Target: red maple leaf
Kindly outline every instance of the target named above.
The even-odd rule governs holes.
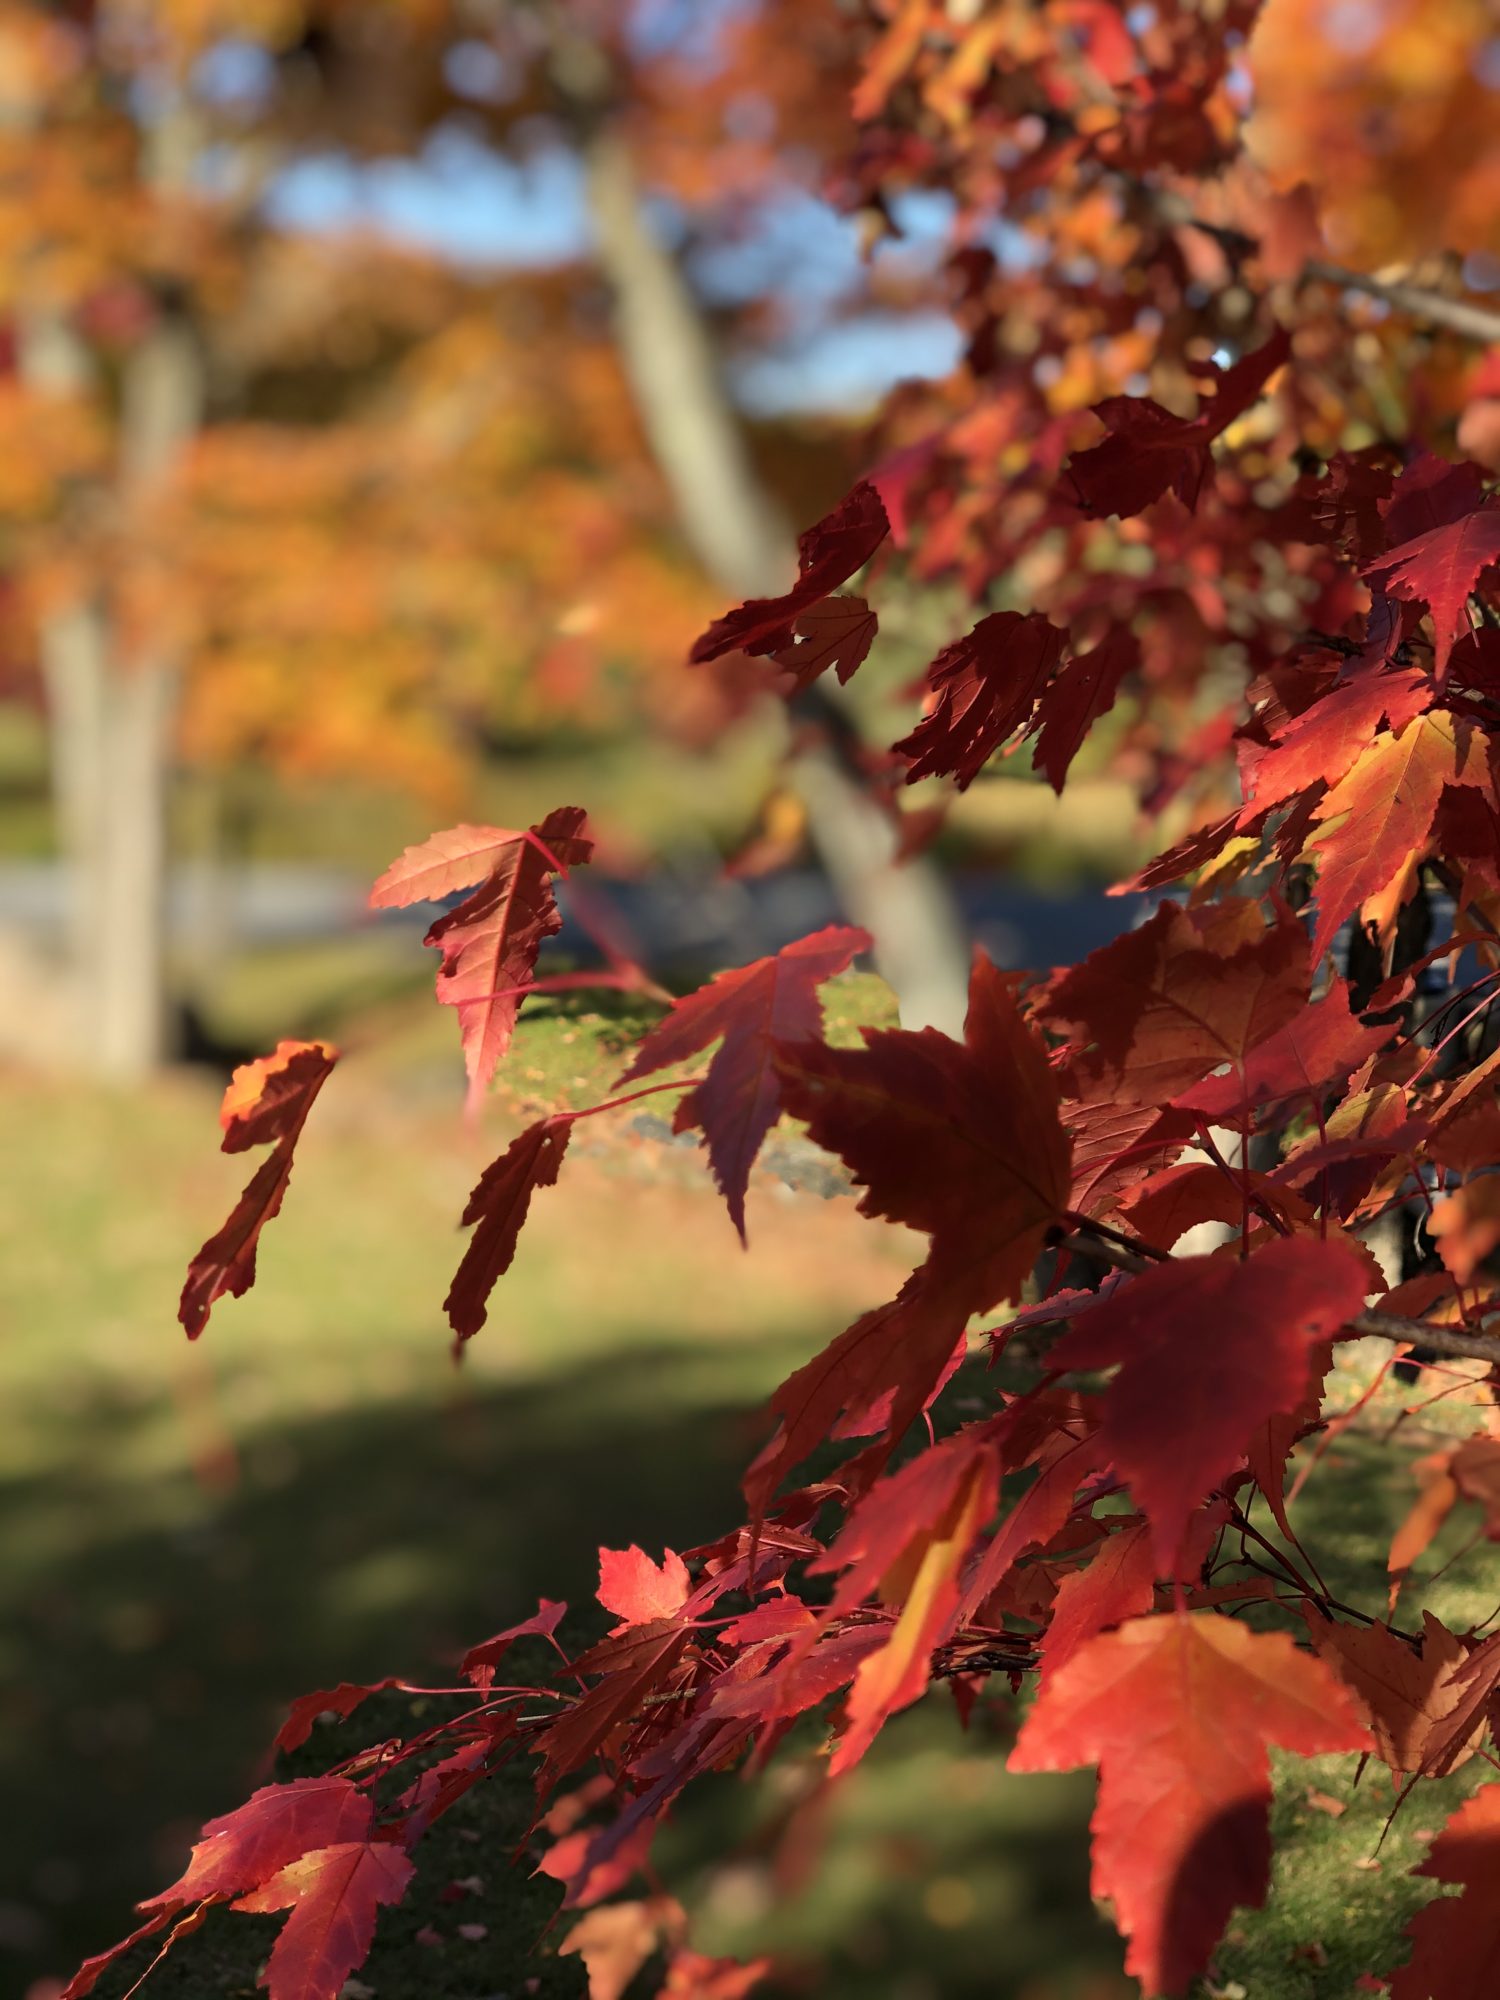
[[[313,1691],[294,1700],[289,1709],[287,1718],[274,1739],[278,1751],[289,1752],[298,1749],[308,1740],[319,1717],[332,1712],[345,1720],[374,1695],[399,1685],[399,1680],[387,1678],[371,1684],[340,1683],[336,1688]]]
[[[179,1908],[204,1899],[238,1894],[261,1883],[283,1867],[311,1851],[341,1842],[362,1840],[372,1824],[373,1806],[369,1796],[343,1777],[325,1776],[303,1778],[259,1789],[237,1810],[205,1823],[183,1876],[141,1908]]]
[[[1108,1536],[1083,1567],[1064,1577],[1057,1590],[1050,1620],[1041,1642],[1043,1683],[1095,1635],[1152,1610],[1157,1570],[1149,1524],[1137,1518]]]
[[[859,1212],[905,1223],[932,1238],[925,1272],[937,1286],[954,1285],[976,1312],[1018,1292],[1048,1229],[1066,1205],[1070,1184],[1070,1142],[1059,1120],[1059,1091],[1043,1049],[1017,1010],[1009,982],[981,952],[975,954],[963,1044],[935,1030],[864,1030],[865,1047],[839,1051],[817,1042],[778,1045],[777,1059],[787,1110],[806,1121],[814,1141],[841,1156],[864,1191]],[[939,1360],[951,1354],[955,1335],[949,1334]]]
[[[1433,693],[1430,677],[1416,668],[1387,673],[1361,674],[1337,685],[1288,722],[1267,748],[1246,748],[1240,759],[1246,797],[1258,810],[1277,805],[1315,786],[1336,784],[1368,747],[1384,720],[1392,730],[1402,729],[1428,705]]]
[[[1117,1106],[1165,1103],[1222,1065],[1241,1065],[1248,1052],[1294,1018],[1306,1002],[1310,981],[1306,932],[1290,911],[1278,910],[1270,923],[1258,902],[1227,898],[1217,905],[1190,910],[1166,902],[1147,923],[1097,951],[1051,983],[1039,1010],[1048,1024],[1070,1031],[1081,1050],[1072,1066],[1075,1087],[1080,1097]]]
[[[1325,954],[1345,919],[1379,891],[1388,890],[1425,851],[1435,814],[1445,786],[1490,785],[1485,735],[1443,711],[1419,716],[1398,732],[1379,734],[1314,810],[1320,830],[1311,851],[1318,861],[1317,922],[1312,946],[1315,960]]]
[[[252,1888],[308,1852],[338,1841],[363,1839],[373,1821],[373,1803],[346,1778],[321,1775],[262,1788],[231,1813],[206,1823],[183,1875],[166,1890],[138,1906],[148,1920],[118,1944],[84,1962],[65,1989],[61,2000],[85,2000],[106,1970],[147,1937],[161,1931],[185,1910],[195,1912],[180,1923],[173,1937],[193,1926],[212,1904]]]
[[[746,1473],[743,1490],[753,1519],[759,1521],[781,1478],[831,1434],[863,1435],[875,1414],[890,1438],[898,1439],[934,1392],[964,1335],[971,1312],[968,1282],[937,1284],[926,1266],[911,1277],[895,1299],[860,1316],[822,1352],[788,1377],[771,1398],[771,1410],[779,1420],[778,1429]]]
[[[524,1637],[551,1637],[567,1611],[567,1603],[542,1598],[532,1617],[508,1628],[467,1652],[461,1664],[463,1675],[486,1687],[492,1682],[495,1667],[516,1641]]]
[[[1441,684],[1454,643],[1472,630],[1466,602],[1484,570],[1500,561],[1500,507],[1488,507],[1476,495],[1469,510],[1452,520],[1430,528],[1364,565],[1363,574],[1396,597],[1426,605],[1432,618],[1434,637],[1434,669]]]
[[[931,705],[922,722],[892,747],[907,763],[907,783],[935,775],[952,775],[961,790],[968,787],[1007,738],[1023,727],[1058,664],[1066,635],[1040,614],[1006,611],[987,615],[964,637],[944,648],[930,664],[926,676]]]
[[[636,1545],[624,1550],[599,1549],[600,1582],[596,1593],[598,1602],[622,1621],[622,1628],[675,1617],[685,1603],[691,1590],[688,1572],[680,1555],[668,1548],[660,1565],[654,1562]]]
[[[236,1068],[224,1097],[219,1118],[225,1131],[220,1150],[231,1154],[272,1143],[275,1149],[253,1176],[222,1228],[205,1242],[190,1263],[177,1315],[191,1339],[201,1334],[217,1298],[243,1295],[255,1281],[257,1245],[263,1228],[279,1211],[290,1177],[296,1144],[312,1105],[339,1058],[337,1050],[327,1043],[282,1041],[273,1055]]]
[[[1269,341],[1228,369],[1204,371],[1217,385],[1217,394],[1196,419],[1179,418],[1149,397],[1114,396],[1093,407],[1109,434],[1103,442],[1070,458],[1067,469],[1068,484],[1078,505],[1091,515],[1134,515],[1172,490],[1193,511],[1212,466],[1211,443],[1257,399],[1269,379],[1291,356],[1288,334],[1279,329]]]
[[[572,1121],[565,1117],[548,1117],[528,1126],[485,1171],[472,1191],[460,1223],[475,1229],[444,1301],[448,1321],[460,1345],[477,1333],[486,1321],[489,1297],[497,1280],[510,1268],[535,1189],[555,1185],[571,1133]]]
[[[1237,1123],[1252,1108],[1303,1106],[1316,1102],[1331,1085],[1341,1084],[1392,1037],[1391,1024],[1367,1024],[1350,1012],[1347,988],[1340,982],[1318,1001],[1307,1006],[1237,1061],[1228,1072],[1199,1082],[1173,1100],[1176,1106],[1224,1123]]]
[[[799,617],[864,567],[889,532],[889,520],[874,486],[862,480],[827,516],[803,533],[798,542],[799,576],[790,590],[778,598],[750,600],[716,620],[696,641],[690,655],[694,663],[705,663],[735,649],[758,656],[795,646]]]
[[[1417,1912],[1406,1928],[1413,1947],[1410,1961],[1393,1975],[1389,2000],[1491,2000],[1500,1963],[1500,1783],[1483,1786],[1454,1813],[1414,1874],[1463,1886],[1458,1898],[1439,1897]]]
[[[1481,467],[1469,460],[1451,461],[1420,446],[1392,482],[1388,473],[1384,474],[1387,490],[1376,497],[1375,510],[1380,520],[1376,548],[1371,549],[1365,559],[1415,539],[1432,530],[1461,520],[1483,503],[1485,475]]]
[[[1369,1722],[1378,1755],[1398,1774],[1410,1774],[1425,1768],[1436,1744],[1444,1740],[1464,1696],[1464,1683],[1458,1671],[1470,1660],[1470,1648],[1429,1612],[1424,1612],[1422,1642],[1419,1649],[1385,1625],[1358,1626],[1331,1621],[1309,1611],[1309,1631],[1317,1651],[1353,1695]],[[1445,1747],[1445,1769],[1454,1769],[1472,1755],[1485,1726],[1482,1716],[1473,1723],[1467,1740],[1458,1750]]]
[[[1268,1208],[1285,1221],[1310,1221],[1314,1212],[1306,1201],[1266,1176],[1240,1166],[1232,1178],[1215,1165],[1191,1161],[1169,1166],[1132,1191],[1120,1210],[1134,1234],[1159,1248],[1169,1249],[1189,1230],[1205,1222],[1240,1224],[1247,1190],[1262,1212]]]
[[[804,609],[795,620],[795,642],[775,652],[776,664],[794,677],[795,690],[802,691],[832,665],[840,684],[846,684],[868,656],[879,628],[876,616],[863,597],[834,595]]]
[[[458,1013],[472,1103],[484,1089],[509,1046],[522,1000],[529,989],[541,943],[562,928],[550,881],[555,872],[588,862],[593,843],[584,833],[585,813],[577,807],[556,809],[525,835],[500,848],[493,867],[473,894],[433,923],[423,942],[443,952],[436,982],[438,1000]]]
[[[846,1705],[843,1733],[832,1763],[833,1775],[849,1768],[861,1758],[890,1714],[916,1700],[929,1684],[932,1652],[949,1636],[959,1605],[960,1571],[995,1505],[999,1473],[998,1453],[979,1428],[971,1428],[913,1460],[862,1498],[833,1547],[813,1563],[812,1569],[842,1571],[826,1617],[830,1621],[847,1614],[872,1594],[896,1614],[880,1645],[860,1660]]]
[[[1140,666],[1140,644],[1127,627],[1113,625],[1091,651],[1070,657],[1040,696],[1033,725],[1038,735],[1032,765],[1043,772],[1056,792],[1061,793],[1072,761],[1096,720],[1112,707],[1123,679]]]
[[[1093,1893],[1112,1902],[1120,1928],[1131,1940],[1125,1966],[1149,1994],[1180,1994],[1207,1962],[1233,1908],[1264,1901],[1269,1863],[1270,1743],[1304,1755],[1367,1750],[1371,1742],[1349,1698],[1319,1659],[1298,1652],[1283,1633],[1257,1633],[1226,1617],[1202,1612],[1140,1618],[1089,1641],[1048,1680],[1008,1760],[1014,1771],[1060,1770],[1095,1762],[1101,1768],[1093,1826]]]
[[[263,1978],[271,2000],[331,2000],[369,1952],[379,1906],[399,1903],[414,1873],[413,1863],[400,1847],[387,1843],[358,1840],[326,1846],[295,1859],[234,1904],[236,1911],[267,1913],[287,1909],[291,1911],[273,1947]]]
[[[407,848],[376,881],[368,897],[371,908],[404,908],[421,901],[440,901],[456,891],[476,886],[490,875],[514,845],[527,839],[525,831],[462,823]]]
[[[721,1041],[704,1078],[678,1103],[674,1131],[702,1130],[711,1167],[742,1240],[745,1236],[744,1202],[751,1168],[760,1146],[781,1112],[782,1088],[774,1064],[774,1045],[819,1037],[823,1026],[817,987],[846,968],[872,941],[864,930],[832,925],[749,965],[723,973],[696,992],[676,1001],[670,1013],[648,1034],[623,1077],[622,1084],[689,1060],[717,1040]]]
[[[1088,1311],[1052,1351],[1051,1361],[1062,1368],[1119,1368],[1105,1395],[1101,1445],[1152,1523],[1154,1550],[1163,1575],[1172,1568],[1191,1512],[1242,1462],[1254,1429],[1275,1412],[1295,1410],[1307,1392],[1312,1356],[1346,1321],[1363,1311],[1367,1279],[1362,1263],[1339,1243],[1299,1237],[1273,1240],[1242,1261],[1226,1257],[1185,1257],[1147,1271]]]

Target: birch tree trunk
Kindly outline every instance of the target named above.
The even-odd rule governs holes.
[[[777,594],[788,586],[797,568],[794,541],[759,477],[725,387],[707,324],[677,263],[649,225],[627,145],[605,119],[583,140],[588,191],[598,259],[613,291],[620,349],[644,428],[671,492],[683,533],[714,580],[734,597]],[[847,915],[872,933],[878,967],[897,995],[903,1023],[962,1032],[968,973],[966,940],[948,888],[930,861],[896,864],[896,829],[870,799],[838,748],[842,731],[825,727],[823,747],[799,753],[789,772],[807,813],[811,837]],[[828,713],[831,698],[814,690],[815,704]]]
[[[171,1046],[166,960],[168,869],[166,810],[179,664],[159,640],[124,659],[117,644],[103,579],[43,620],[39,648],[47,697],[55,822],[64,871],[65,1000],[73,1061],[83,1071],[115,1084],[137,1081],[163,1061]],[[164,298],[155,325],[131,352],[122,373],[116,504],[125,512],[149,502],[201,420],[203,375],[194,331],[184,309]],[[64,312],[40,309],[23,319],[18,358],[27,385],[40,394],[87,395],[95,388],[92,355]],[[143,146],[146,178],[159,188],[179,184],[189,140],[185,128],[169,114]]]

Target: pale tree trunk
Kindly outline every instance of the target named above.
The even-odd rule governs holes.
[[[731,596],[775,595],[787,588],[797,569],[794,542],[756,471],[723,381],[708,327],[677,262],[649,226],[627,146],[605,122],[583,144],[598,260],[613,290],[620,350],[644,428],[673,497],[682,532],[712,577]],[[867,795],[838,747],[839,729],[825,729],[823,747],[796,755],[789,773],[806,811],[811,838],[847,914],[871,932],[878,967],[896,993],[904,1023],[961,1032],[967,982],[967,948],[953,900],[940,874],[928,861],[896,862],[896,829]]]
[[[110,1083],[135,1082],[160,1064],[172,1046],[165,972],[168,870],[166,809],[179,665],[164,645],[150,641],[129,659],[119,657],[103,585],[46,616],[39,637],[48,708],[54,809],[65,878],[68,1023],[75,1066]],[[155,327],[135,346],[122,373],[118,503],[126,510],[147,504],[199,424],[203,375],[194,334],[185,314],[164,301]],[[86,395],[93,386],[92,356],[64,313],[34,310],[22,323],[19,360],[27,385],[42,394]],[[180,173],[181,134],[168,117],[148,150],[151,177],[165,185]]]

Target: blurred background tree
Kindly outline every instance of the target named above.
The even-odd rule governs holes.
[[[169,777],[178,760],[221,773],[213,814],[232,821],[235,769],[267,762],[297,777],[387,782],[455,812],[472,807],[480,762],[497,740],[568,722],[595,734],[641,721],[700,742],[751,696],[742,675],[676,670],[716,591],[778,587],[794,558],[783,516],[815,514],[848,469],[844,449],[766,422],[752,436],[726,388],[721,343],[767,358],[818,319],[921,308],[921,259],[896,259],[874,286],[845,246],[806,294],[805,238],[822,224],[810,194],[848,138],[842,25],[831,5],[739,10],[453,4],[16,4],[0,11],[1,283],[11,330],[3,558],[14,613],[11,677],[34,665],[45,690],[58,850],[68,863],[67,975],[48,979],[59,1041],[105,1076],[140,1075],[172,1045],[174,1015],[165,986]],[[925,1016],[941,1010],[962,958],[932,887],[890,870],[896,834],[845,779],[828,731],[801,761],[804,799],[846,899],[888,936],[913,935],[890,969]],[[541,237],[547,269],[493,269],[505,237],[481,212],[498,185]],[[382,193],[418,213],[404,243],[376,226]],[[453,256],[438,241],[459,210]]]

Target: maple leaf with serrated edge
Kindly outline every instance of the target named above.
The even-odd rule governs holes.
[[[183,1875],[172,1886],[139,1906],[148,1921],[109,1950],[86,1961],[63,1991],[65,2000],[85,2000],[106,1970],[142,1940],[165,1929],[182,1912],[196,1905],[203,1908],[254,1887],[303,1854],[337,1841],[362,1839],[373,1822],[373,1802],[344,1777],[308,1777],[260,1789],[233,1812],[206,1823]]]
[[[274,1054],[237,1068],[223,1098],[220,1119],[224,1132],[221,1150],[229,1154],[272,1143],[274,1150],[253,1176],[223,1227],[207,1240],[191,1261],[179,1303],[178,1318],[192,1340],[200,1335],[218,1298],[243,1295],[255,1281],[258,1242],[263,1228],[279,1212],[290,1177],[296,1144],[313,1103],[338,1060],[338,1051],[326,1043],[282,1041]]]
[[[572,1130],[572,1121],[566,1117],[548,1117],[528,1126],[485,1171],[471,1194],[462,1215],[461,1225],[475,1228],[445,1300],[444,1309],[458,1346],[474,1336],[486,1322],[489,1297],[497,1281],[511,1266],[534,1191],[555,1185]]]
[[[1213,441],[1258,398],[1268,380],[1290,357],[1289,337],[1279,329],[1270,340],[1228,369],[1205,371],[1217,384],[1217,392],[1195,419],[1178,418],[1149,397],[1113,396],[1093,408],[1109,434],[1102,443],[1072,456],[1066,469],[1067,486],[1078,505],[1091,515],[1133,516],[1171,491],[1192,511],[1211,472]]]
[[[1486,736],[1471,725],[1441,711],[1424,714],[1396,733],[1383,733],[1370,743],[1342,779],[1319,802],[1313,814],[1319,829],[1308,851],[1318,863],[1317,914],[1312,956],[1322,958],[1345,919],[1376,893],[1386,889],[1425,851],[1439,801],[1446,786],[1490,785]]]
[[[822,1043],[777,1044],[776,1060],[787,1110],[806,1121],[813,1140],[842,1158],[863,1191],[859,1212],[907,1224],[932,1238],[925,1271],[937,1284],[952,1282],[967,1292],[973,1312],[983,1310],[1018,1291],[1049,1228],[1066,1205],[1070,1182],[1071,1145],[1059,1119],[1059,1089],[1042,1045],[1017,1010],[1010,982],[982,952],[975,953],[963,1043],[934,1030],[865,1029],[862,1049],[835,1050]]]
[[[1110,893],[1117,895],[1168,887],[1195,873],[1217,858],[1228,845],[1245,834],[1244,809],[1237,808],[1199,829],[1156,857],[1132,877],[1111,889]]]
[[[937,1282],[925,1266],[909,1279],[895,1299],[860,1316],[824,1350],[790,1376],[772,1395],[770,1408],[779,1421],[776,1432],[748,1469],[742,1486],[753,1520],[760,1520],[780,1480],[847,1419],[861,1430],[873,1411],[879,1411],[887,1436],[898,1439],[934,1392],[964,1335],[971,1311],[967,1281]]]
[[[600,1578],[596,1601],[623,1621],[621,1628],[673,1617],[683,1608],[690,1591],[689,1575],[681,1556],[669,1548],[658,1565],[636,1545],[622,1551],[599,1549]]]
[[[1270,1743],[1302,1755],[1368,1751],[1371,1741],[1349,1697],[1318,1658],[1297,1652],[1288,1635],[1255,1631],[1218,1614],[1182,1612],[1139,1618],[1087,1642],[1045,1684],[1008,1760],[1013,1772],[1050,1771],[1099,1764],[1098,1798],[1092,1820],[1093,1894],[1112,1903],[1119,1926],[1130,1942],[1125,1966],[1149,1994],[1180,1995],[1206,1964],[1234,1907],[1264,1902],[1269,1866]]]
[[[737,649],[755,656],[774,653],[795,645],[798,619],[845,582],[868,562],[889,532],[889,522],[879,495],[871,484],[862,480],[827,516],[803,533],[798,542],[799,575],[790,590],[780,597],[750,600],[716,620],[694,643],[690,657],[694,663],[705,663]]]
[[[906,783],[937,775],[953,776],[960,790],[967,789],[1005,740],[1024,726],[1060,660],[1066,635],[1040,614],[1003,611],[983,618],[969,633],[942,650],[926,669],[930,711],[893,750],[907,762]]]
[[[1318,1001],[1311,1003],[1238,1060],[1227,1073],[1199,1082],[1173,1100],[1176,1106],[1222,1123],[1237,1123],[1252,1110],[1318,1103],[1331,1085],[1342,1084],[1393,1036],[1392,1024],[1364,1023],[1350,1011],[1347,988],[1340,982]]]
[[[1392,730],[1403,728],[1427,707],[1433,691],[1430,677],[1417,669],[1387,674],[1363,674],[1335,686],[1290,721],[1267,747],[1244,749],[1240,764],[1247,799],[1259,810],[1277,805],[1314,786],[1338,783],[1367,748],[1384,720]]]
[[[741,1238],[745,1240],[745,1196],[754,1159],[781,1111],[782,1089],[774,1064],[774,1045],[819,1037],[823,1023],[817,986],[848,968],[857,954],[872,948],[866,931],[834,925],[788,945],[774,955],[717,976],[708,985],[675,1002],[670,1013],[647,1035],[621,1080],[622,1084],[691,1059],[719,1039],[705,1078],[680,1100],[674,1119],[674,1131],[702,1130],[713,1172]]]
[[[832,665],[840,685],[846,684],[868,656],[878,631],[878,619],[863,597],[834,595],[808,607],[795,618],[795,642],[774,653],[775,664],[793,676],[795,689],[800,693]]]
[[[1411,1958],[1391,1976],[1390,2000],[1492,2000],[1500,1958],[1500,1784],[1486,1784],[1452,1815],[1414,1875],[1462,1885],[1462,1894],[1456,1898],[1439,1896],[1417,1912],[1405,1929],[1412,1943]]]
[[[276,1750],[289,1753],[299,1748],[308,1740],[319,1717],[328,1712],[346,1719],[374,1695],[399,1686],[399,1680],[387,1678],[370,1684],[341,1683],[336,1688],[314,1691],[299,1697],[291,1704],[287,1718],[274,1739]]]
[[[432,924],[423,942],[443,953],[435,985],[440,1003],[454,1008],[458,1015],[472,1105],[480,1096],[509,1046],[521,1003],[530,986],[541,944],[560,930],[561,922],[551,884],[554,873],[588,862],[593,844],[584,832],[585,814],[579,807],[556,808],[525,837],[501,848],[493,868],[471,895]]]
[[[1470,1658],[1470,1648],[1430,1612],[1424,1612],[1420,1648],[1382,1624],[1356,1626],[1330,1620],[1308,1607],[1305,1611],[1310,1637],[1319,1654],[1356,1699],[1370,1726],[1378,1756],[1401,1776],[1422,1770],[1437,1739],[1462,1700],[1463,1686],[1457,1674]],[[1454,1769],[1471,1757],[1485,1728],[1482,1716],[1475,1723],[1467,1740],[1444,1767]]]
[[[1063,1369],[1119,1367],[1105,1395],[1101,1445],[1152,1524],[1153,1544],[1162,1574],[1170,1572],[1193,1510],[1242,1462],[1254,1428],[1275,1412],[1295,1410],[1307,1394],[1312,1355],[1363,1307],[1368,1278],[1362,1264],[1345,1246],[1308,1237],[1290,1237],[1264,1244],[1245,1259],[1191,1256],[1160,1265],[1117,1288],[1052,1349],[1051,1363]]]
[[[1215,1165],[1189,1161],[1170,1166],[1132,1190],[1120,1210],[1133,1234],[1162,1249],[1170,1249],[1187,1231],[1207,1222],[1240,1224],[1247,1190],[1262,1209],[1268,1208],[1283,1220],[1311,1221],[1313,1212],[1306,1200],[1281,1188],[1267,1176],[1240,1166],[1232,1179]]]
[[[831,1769],[835,1776],[861,1759],[890,1713],[915,1701],[928,1686],[932,1651],[949,1636],[959,1603],[959,1572],[995,1505],[1000,1465],[994,1445],[980,1428],[970,1428],[910,1462],[860,1499],[834,1545],[811,1565],[813,1571],[842,1571],[826,1615],[827,1623],[846,1615],[872,1594],[898,1615],[882,1633],[883,1643],[860,1661],[846,1705],[844,1726]]]
[[[1308,999],[1310,980],[1306,931],[1291,912],[1278,908],[1271,920],[1253,900],[1227,898],[1212,906],[1188,911],[1166,902],[1147,923],[1108,944],[1050,983],[1037,1005],[1040,1018],[1081,1045],[1072,1069],[1078,1096],[1119,1106],[1164,1103],[1223,1065],[1237,1065],[1258,1045],[1295,1017]]]
[[[1404,542],[1364,565],[1363,574],[1392,595],[1428,606],[1434,633],[1434,669],[1441,684],[1454,644],[1471,631],[1467,602],[1484,570],[1500,561],[1500,508],[1476,503],[1473,510]]]
[[[516,1641],[525,1637],[551,1638],[568,1609],[565,1602],[542,1598],[533,1617],[508,1628],[467,1652],[461,1663],[461,1673],[481,1685],[489,1685],[492,1681],[495,1667]]]
[[[1135,1518],[1107,1537],[1083,1566],[1064,1577],[1058,1586],[1047,1627],[1039,1643],[1043,1683],[1091,1638],[1108,1629],[1152,1610],[1157,1570],[1148,1522]]]
[[[439,901],[459,890],[475,887],[493,873],[511,848],[527,839],[525,831],[462,823],[407,848],[374,884],[368,899],[372,909],[404,908],[421,901]]]
[[[806,1120],[814,1140],[842,1156],[865,1191],[860,1212],[906,1222],[932,1237],[928,1260],[892,1302],[868,1312],[777,1389],[771,1405],[780,1427],[747,1473],[743,1490],[757,1520],[782,1477],[845,1416],[859,1423],[873,1407],[886,1414],[888,1438],[898,1439],[949,1367],[970,1315],[1018,1289],[1070,1191],[1070,1142],[1059,1121],[1057,1086],[1041,1046],[1022,1021],[1005,978],[981,952],[975,958],[964,1044],[936,1031],[864,1030],[864,1049],[838,1052],[818,1042],[777,1046],[787,1110]]]
[[[1112,707],[1124,678],[1140,666],[1140,644],[1127,627],[1114,626],[1086,653],[1070,657],[1040,696],[1033,725],[1037,737],[1032,767],[1043,772],[1056,793],[1061,794],[1070,765],[1095,722]]]
[[[308,1852],[335,1844],[363,1839],[373,1823],[373,1801],[344,1777],[326,1776],[303,1778],[258,1789],[240,1808],[206,1823],[184,1874],[170,1887],[141,1908],[180,1906],[208,1898],[237,1894],[254,1887]]]
[[[379,1907],[400,1902],[415,1872],[411,1860],[400,1847],[387,1842],[354,1841],[327,1846],[301,1856],[234,1903],[235,1910],[253,1913],[291,1912],[274,1944],[263,1978],[271,2000],[335,2000],[344,1982],[368,1955]]]

